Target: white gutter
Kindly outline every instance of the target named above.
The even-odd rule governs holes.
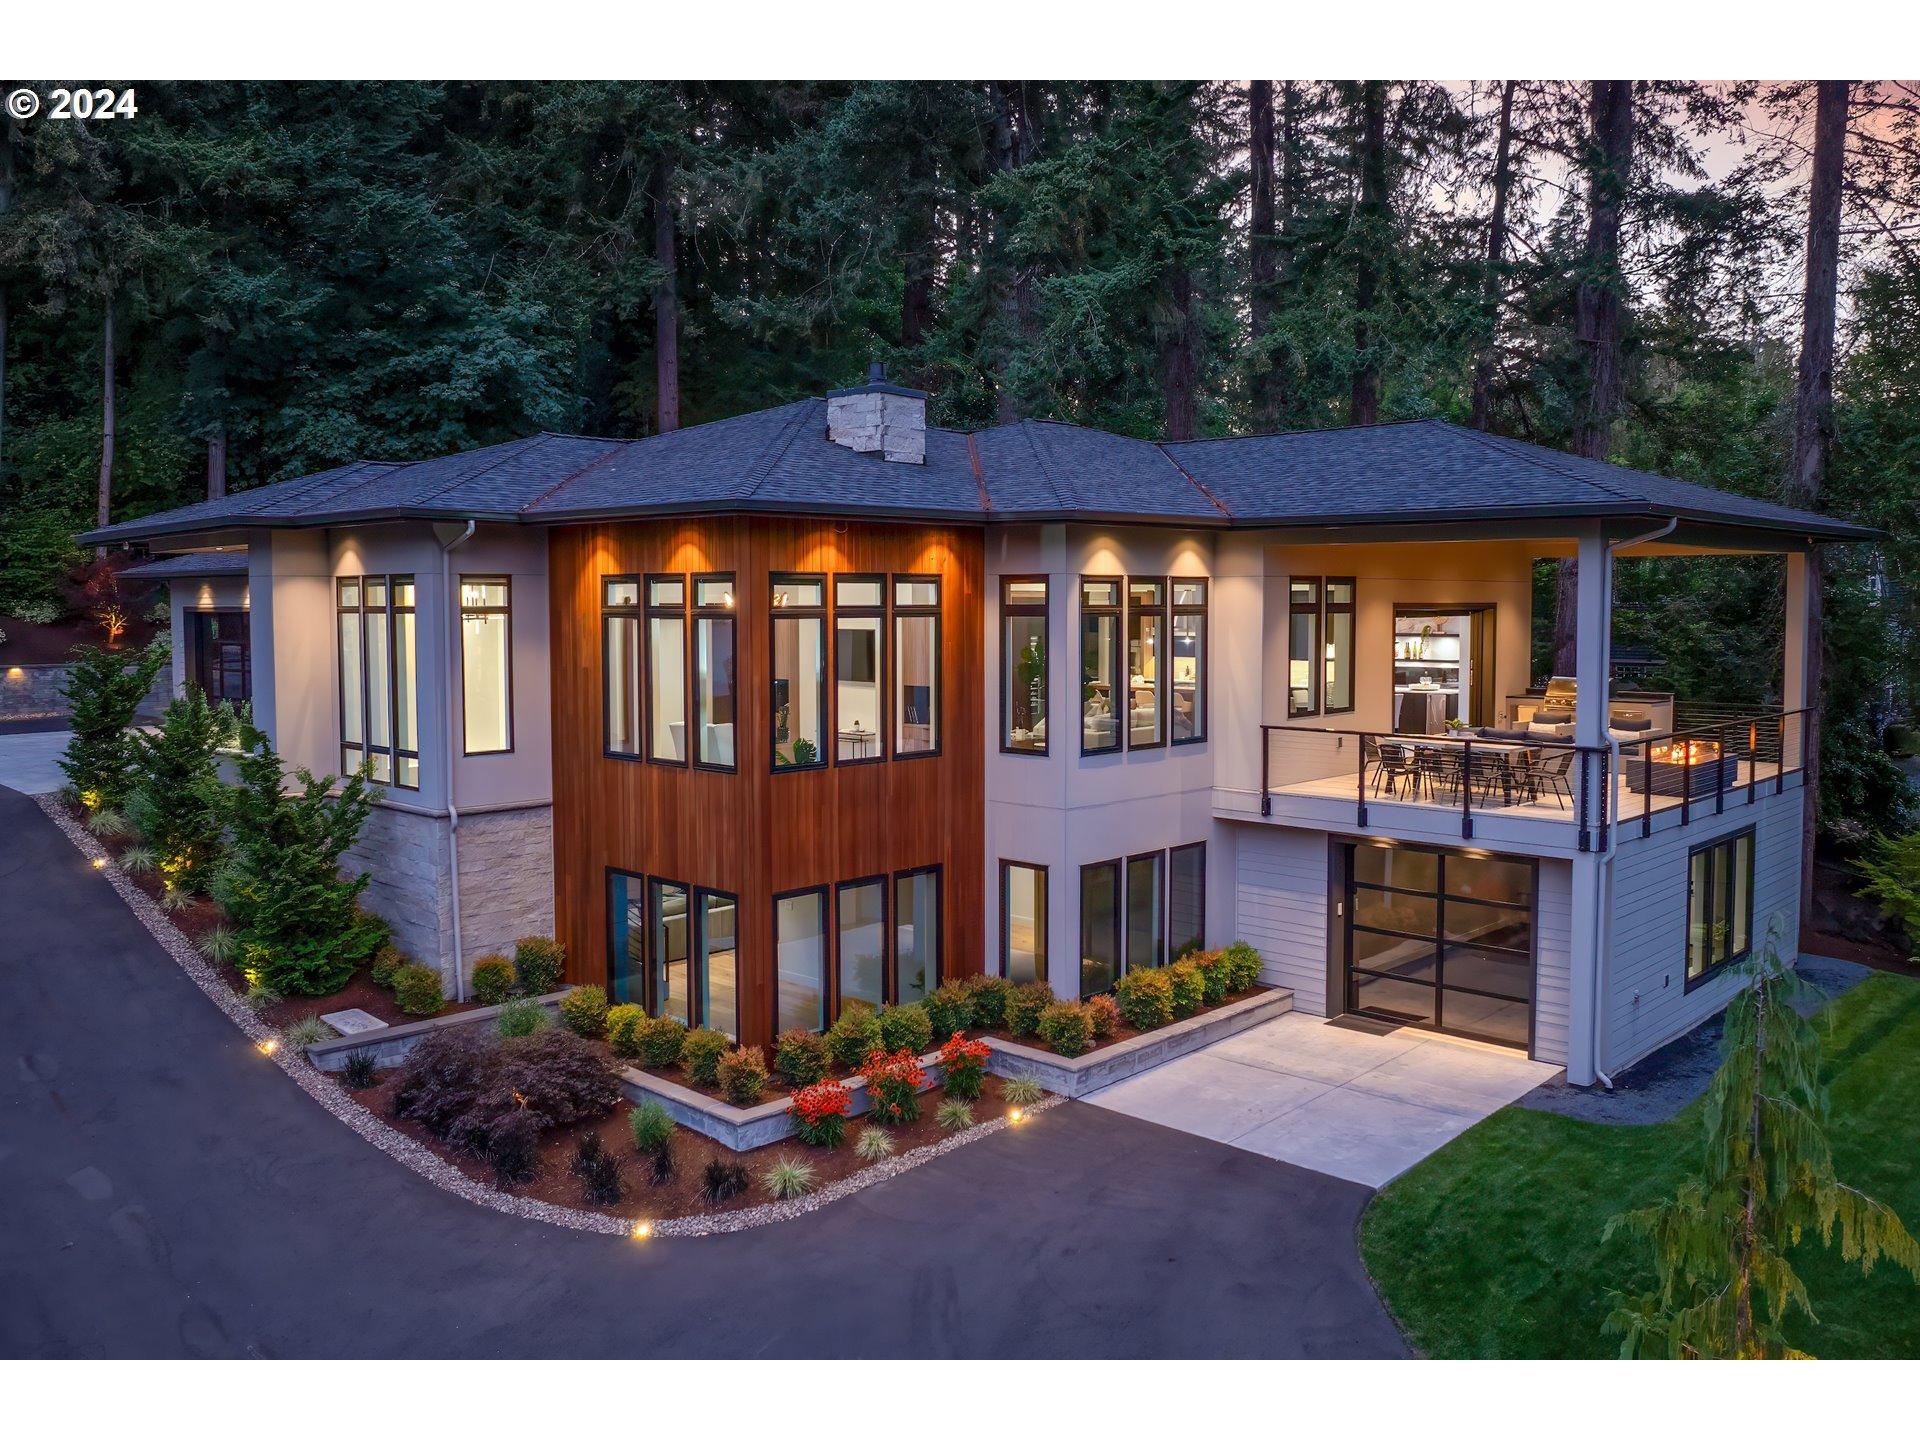
[[[1594,949],[1594,989],[1593,994],[1595,1074],[1609,1092],[1614,1089],[1613,1081],[1597,1061],[1605,1055],[1606,997],[1605,973],[1610,950],[1612,886],[1611,867],[1616,855],[1619,818],[1617,807],[1610,804],[1607,842],[1598,860],[1599,868],[1596,889],[1597,902],[1593,919]],[[1656,541],[1676,530],[1678,516],[1669,518],[1662,526],[1643,534],[1608,542],[1608,570],[1603,578],[1606,621],[1610,638],[1613,587],[1612,566],[1614,552],[1623,547]],[[1609,726],[1607,744],[1609,753],[1608,782],[1610,793],[1620,772],[1620,747]],[[1603,705],[1611,697],[1602,697]]]
[[[463,532],[452,540],[442,542],[442,593],[448,606],[450,621],[447,637],[450,641],[445,668],[445,734],[443,738],[443,773],[449,824],[448,837],[451,910],[455,969],[455,1002],[465,1001],[466,981],[461,934],[461,906],[457,831],[459,818],[454,791],[454,754],[456,742],[453,697],[458,679],[456,658],[460,653],[459,637],[460,609],[452,587],[451,553],[475,534],[476,521],[468,519]]]

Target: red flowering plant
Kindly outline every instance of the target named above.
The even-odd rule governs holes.
[[[836,1080],[824,1080],[796,1091],[791,1095],[790,1106],[796,1134],[807,1144],[825,1148],[835,1147],[842,1137],[845,1117],[852,1109],[852,1096],[846,1085]]]
[[[976,1100],[981,1092],[990,1047],[985,1041],[967,1040],[962,1031],[955,1031],[939,1051],[937,1057],[942,1066],[944,1091],[947,1095],[964,1100]]]
[[[926,1082],[925,1072],[910,1049],[891,1052],[877,1051],[870,1054],[858,1073],[865,1080],[870,1104],[870,1116],[878,1125],[889,1126],[910,1123],[919,1118],[918,1091]]]

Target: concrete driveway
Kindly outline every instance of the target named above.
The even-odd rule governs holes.
[[[0,1357],[1270,1357],[1403,1356],[1407,1349],[1363,1272],[1353,1240],[1367,1189],[1089,1105],[1070,1104],[799,1219],[734,1235],[639,1244],[515,1219],[455,1198],[377,1152],[266,1063],[155,943],[106,883],[28,800],[0,789],[0,1136]]]
[[[1378,1036],[1330,1025],[1323,1019],[1296,1011],[1096,1093],[1088,1103],[1377,1189],[1480,1120],[1563,1072],[1560,1067],[1533,1062],[1516,1052],[1409,1029]]]
[[[66,783],[65,774],[58,768],[57,759],[64,752],[70,736],[64,722],[15,722],[0,729],[0,785],[27,795],[52,793]]]

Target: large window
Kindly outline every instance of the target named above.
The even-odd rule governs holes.
[[[885,1001],[886,941],[886,879],[875,878],[840,884],[836,895],[839,967],[839,998],[842,1008],[850,1001],[863,1003],[878,1009]]]
[[[1338,578],[1328,577],[1325,582],[1323,711],[1328,715],[1354,711],[1354,638],[1356,581],[1351,577]]]
[[[1288,674],[1288,714],[1290,718],[1319,713],[1321,583],[1319,579],[1294,578],[1289,583]]]
[[[1165,668],[1166,582],[1133,578],[1128,581],[1127,634],[1128,705],[1127,716],[1128,748],[1149,748],[1163,744],[1167,737]]]
[[[820,767],[827,763],[825,744],[827,713],[825,579],[820,576],[775,576],[772,580],[771,652],[771,698],[773,767],[777,770]]]
[[[1206,731],[1207,677],[1207,582],[1202,579],[1171,579],[1170,584],[1172,599],[1172,651],[1171,698],[1172,741],[1175,745],[1203,741]]]
[[[885,577],[854,575],[835,577],[834,642],[836,760],[840,765],[872,762],[884,759],[883,743],[885,596]]]
[[[1126,865],[1126,942],[1125,965],[1128,970],[1162,966],[1166,959],[1165,888],[1165,852],[1155,851],[1129,858]]]
[[[645,885],[642,877],[615,870],[608,870],[608,917],[609,923],[608,994],[611,1004],[635,1004],[651,1010],[651,1002],[645,966],[646,940],[644,897]]]
[[[1726,965],[1745,959],[1752,951],[1754,831],[1750,829],[1692,850],[1689,857],[1685,982],[1690,988]]]
[[[339,579],[336,587],[342,772],[352,774],[365,766],[372,780],[402,788],[419,787],[415,587],[411,576],[365,576]]]
[[[938,987],[940,981],[941,923],[940,871],[936,868],[896,874],[894,914],[894,983],[891,1004],[913,1004]]]
[[[1082,753],[1102,753],[1120,749],[1124,742],[1121,721],[1126,709],[1126,693],[1122,682],[1122,579],[1081,577],[1081,666]]]
[[[690,756],[687,741],[687,695],[688,657],[686,604],[687,586],[684,576],[652,575],[646,579],[647,683],[645,723],[648,729],[647,758],[658,762],[686,764]]]
[[[1171,957],[1178,959],[1193,951],[1205,948],[1206,845],[1203,841],[1173,848],[1169,853],[1169,946]]]
[[[1122,903],[1121,898],[1121,861],[1115,860],[1080,867],[1080,994],[1083,999],[1111,989],[1120,972]]]
[[[895,679],[893,756],[899,758],[938,753],[940,705],[940,581],[938,576],[895,576],[894,581],[894,673]]]
[[[650,882],[648,892],[651,933],[650,1013],[673,1018],[686,1026],[694,1024],[691,948],[690,895],[687,886],[657,879]]]
[[[603,670],[606,754],[637,758],[641,753],[641,732],[644,712],[641,679],[641,646],[640,583],[636,579],[617,577],[603,580]]]
[[[510,580],[503,576],[483,577],[461,576],[460,585],[463,687],[464,751],[468,755],[505,752],[513,748],[511,719],[512,703],[511,668]]]
[[[1044,576],[1005,578],[1002,583],[1002,750],[1015,753],[1045,754],[1048,749],[1048,582]]]
[[[827,984],[828,944],[827,891],[821,887],[774,897],[774,935],[776,970],[775,1001],[775,1034],[791,1029],[819,1031],[827,1026]]]
[[[1001,920],[1002,974],[1015,984],[1047,980],[1047,868],[1017,862],[1001,861]]]
[[[694,692],[698,740],[694,762],[701,767],[725,770],[735,769],[735,599],[732,575],[707,575],[694,578],[695,641]]]
[[[730,894],[702,889],[696,891],[699,938],[698,951],[702,1023],[731,1037],[738,1034],[737,898]]]

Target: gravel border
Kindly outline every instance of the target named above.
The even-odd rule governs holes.
[[[437,1186],[468,1201],[505,1214],[574,1230],[624,1237],[632,1235],[635,1224],[622,1217],[583,1211],[505,1193],[471,1178],[415,1140],[386,1124],[307,1062],[304,1054],[276,1044],[267,1058],[332,1115],[373,1146]],[[103,875],[161,947],[257,1048],[278,1039],[278,1032],[261,1020],[166,915],[112,860],[105,848],[67,813],[57,795],[38,795],[33,801]],[[926,1146],[872,1165],[804,1197],[719,1214],[688,1216],[649,1222],[654,1237],[691,1237],[733,1233],[803,1216],[1007,1127],[1011,1122],[1002,1116]],[[1026,1109],[1030,1116],[1064,1103],[1063,1097],[1049,1095]]]

